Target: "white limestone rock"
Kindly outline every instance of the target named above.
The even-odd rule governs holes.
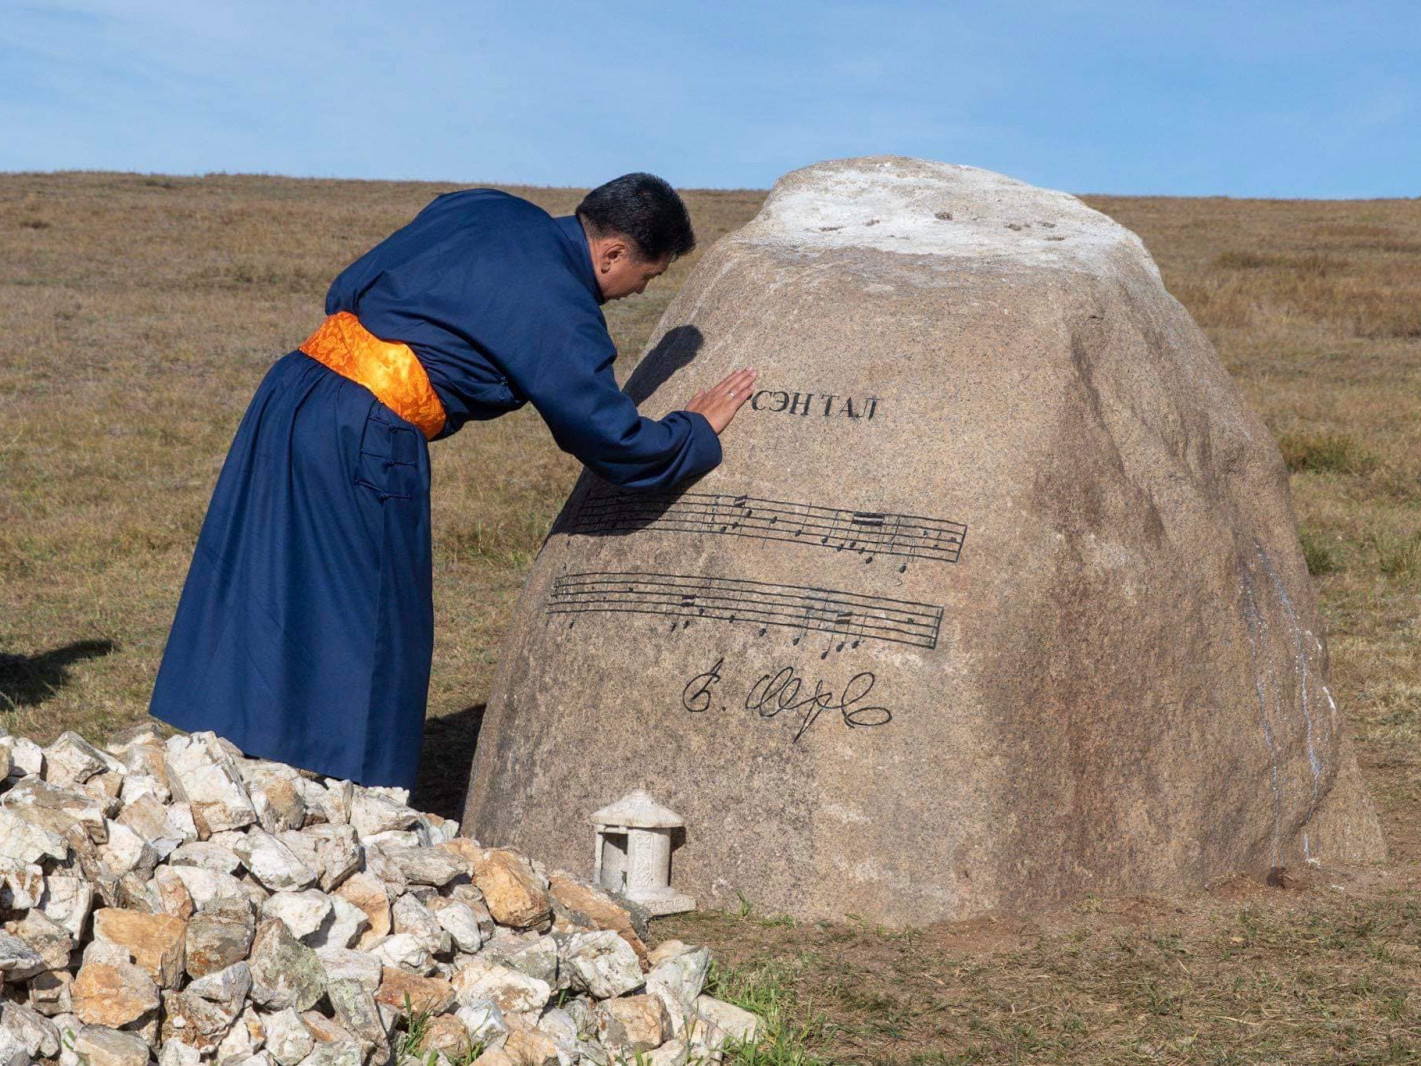
[[[276,833],[286,830],[299,830],[306,822],[308,811],[304,792],[297,783],[301,779],[294,768],[278,763],[248,759],[239,761],[238,771],[248,789],[261,824],[266,831]]]
[[[31,824],[64,838],[71,847],[87,851],[86,844],[103,844],[107,838],[106,819],[117,802],[102,796],[97,797],[83,790],[65,788],[49,783],[38,777],[27,777],[18,782],[0,801],[4,807]]]
[[[205,839],[214,833],[241,828],[257,822],[257,815],[249,795],[238,774],[231,756],[212,735],[199,733],[185,738],[175,737],[167,741],[165,758],[170,787],[178,800],[189,805],[200,837]]]
[[[363,849],[363,871],[385,884],[387,893],[393,898],[403,894],[409,886],[403,874],[378,845]]]
[[[130,780],[148,779],[157,783],[155,795],[162,803],[169,803],[171,798],[166,766],[166,751],[162,742],[155,737],[123,746],[109,752],[123,763],[127,771],[126,778]]]
[[[295,1066],[308,1056],[314,1048],[314,1040],[309,1029],[294,1009],[287,1008],[268,1015],[264,1019],[266,1034],[266,1049],[280,1066]]]
[[[237,1014],[223,1005],[187,993],[168,990],[163,995],[163,1020],[161,1038],[164,1042],[176,1038],[198,1050],[203,1056],[212,1054],[229,1032],[237,1018]]]
[[[191,866],[219,872],[230,875],[235,875],[242,865],[242,861],[232,848],[212,841],[195,840],[182,843],[171,855],[169,861],[176,866]]]
[[[215,973],[246,959],[251,948],[255,932],[255,922],[250,903],[242,898],[220,897],[205,901],[187,923],[185,948],[186,973],[195,978]]]
[[[82,878],[65,874],[48,874],[45,880],[45,893],[39,908],[49,918],[66,929],[76,941],[81,937],[86,922],[93,907],[94,889],[91,883]]]
[[[434,847],[422,846],[404,846],[382,843],[381,847],[385,854],[403,873],[407,882],[411,884],[441,887],[462,876],[467,876],[467,864],[462,858]]]
[[[25,910],[37,906],[44,892],[44,875],[42,867],[35,863],[9,858],[0,858],[0,909]]]
[[[251,899],[251,893],[243,883],[229,874],[201,867],[180,865],[169,867],[180,879],[188,891],[194,903],[200,908],[207,902],[218,899],[237,899],[245,902]]]
[[[0,978],[6,983],[19,983],[46,971],[50,968],[42,956],[23,940],[9,932],[0,931]]]
[[[741,1044],[752,1045],[758,1033],[759,1021],[756,1015],[735,1005],[702,994],[696,1001],[697,1016],[704,1022],[714,1026],[724,1034],[725,1038]]]
[[[311,946],[317,948],[327,947],[348,948],[355,946],[370,924],[365,912],[337,894],[329,897],[331,908],[330,914],[316,931],[303,939]]]
[[[468,904],[441,896],[434,896],[425,905],[438,923],[450,936],[459,951],[471,954],[477,953],[482,946],[483,938],[477,915]]]
[[[393,930],[397,934],[405,933],[413,936],[424,950],[431,955],[446,955],[452,948],[452,938],[426,906],[410,893],[396,899],[392,907]]]
[[[362,840],[379,833],[409,829],[418,824],[419,814],[404,803],[380,790],[365,788],[356,788],[350,809],[349,820]]]
[[[108,877],[117,878],[134,871],[150,874],[159,860],[159,856],[155,848],[137,832],[125,824],[111,820],[107,822],[107,842],[99,847],[99,859]]]
[[[260,829],[254,828],[233,848],[253,876],[264,886],[273,891],[303,889],[315,882],[319,876],[318,870],[304,862],[282,840]]]
[[[23,863],[38,863],[45,859],[64,861],[69,856],[69,848],[63,837],[31,823],[8,807],[0,806],[0,858],[13,860]]]
[[[197,1049],[178,1039],[170,1038],[163,1042],[158,1054],[158,1066],[198,1066],[201,1061],[201,1054]]]
[[[43,958],[49,970],[66,970],[69,966],[76,941],[68,930],[38,909],[32,909],[10,927],[12,932]]]
[[[85,945],[81,953],[81,968],[92,963],[112,966],[133,964],[133,952],[127,946],[100,938],[92,940]]]
[[[550,1007],[538,1019],[536,1025],[537,1030],[549,1038],[558,1050],[560,1060],[566,1058],[574,1061],[578,1055],[577,1044],[580,1037],[578,1023],[574,1016],[566,1010],[556,1007]]]
[[[30,739],[16,736],[9,736],[0,741],[9,756],[10,767],[6,776],[11,778],[38,777],[43,776],[44,766],[44,755],[42,747]]]
[[[577,933],[557,938],[561,951],[560,962],[567,971],[571,987],[600,999],[620,996],[642,986],[645,982],[635,950],[618,934],[610,929],[592,932]]]
[[[552,987],[546,982],[529,976],[511,968],[476,957],[467,960],[453,976],[452,983],[460,1003],[466,1005],[481,1000],[490,1000],[506,1013],[521,1013],[541,1010],[552,994]]]
[[[303,1060],[302,1066],[361,1066],[364,1056],[360,1047],[354,1039],[316,1044],[311,1054]]]
[[[320,887],[327,892],[331,891],[360,869],[364,861],[364,852],[355,829],[349,825],[324,824],[306,827],[300,835],[315,843],[318,868],[320,872]]]
[[[173,802],[168,809],[169,817],[174,826],[182,832],[185,842],[195,841],[199,839],[199,834],[195,823],[193,819],[190,805],[183,802]]]
[[[218,1046],[215,1057],[218,1063],[224,1064],[250,1063],[259,1058],[265,1062],[262,1051],[265,1041],[265,1029],[262,1019],[250,1005],[242,1012]]]
[[[420,833],[414,829],[404,829],[402,830],[389,830],[366,835],[360,837],[362,844],[371,848],[375,847],[395,849],[411,849],[420,847],[424,842]]]
[[[679,941],[668,941],[651,953],[652,968],[646,976],[647,991],[660,997],[665,1003],[678,1035],[687,1018],[695,1015],[696,1001],[704,989],[708,977],[711,960],[709,949],[702,947],[690,947]]]
[[[388,1052],[388,1029],[371,993],[357,980],[339,979],[328,984],[327,995],[339,1022],[361,1041],[373,1046],[377,1055]]]
[[[215,736],[198,734],[158,744],[151,737],[131,740],[105,754],[71,736],[35,756],[51,780],[18,771],[0,797],[0,855],[0,906],[23,914],[0,934],[0,968],[10,1001],[0,1003],[0,1059],[62,1058],[61,1066],[83,1066],[79,1050],[63,1047],[63,1030],[83,1033],[90,1066],[203,1066],[364,1066],[392,1055],[390,1035],[402,1016],[391,989],[443,988],[443,1028],[447,1046],[431,1048],[434,1066],[450,1066],[464,1038],[511,1062],[607,1064],[614,1060],[596,1039],[592,1001],[580,996],[550,1009],[549,1000],[575,970],[562,961],[572,939],[496,925],[471,874],[468,840],[436,848],[454,836],[454,822],[412,811],[402,790],[363,789],[240,756]],[[595,939],[571,943],[572,954],[601,991],[630,986],[615,947]],[[97,890],[108,907],[89,930]],[[522,863],[539,879],[537,868],[510,850],[506,861]],[[6,755],[23,747],[7,736],[0,748]],[[681,972],[667,962],[667,985]],[[372,951],[354,950],[364,937]]]
[[[259,925],[248,962],[252,977],[251,998],[259,1005],[272,1011],[292,1006],[301,1011],[310,1009],[324,993],[326,988],[326,974],[321,962],[313,950],[293,937],[281,921],[269,920]]]
[[[568,987],[569,975],[563,974],[560,981],[559,946],[557,940],[550,935],[534,936],[516,949],[499,956],[497,961],[530,976],[546,982],[556,990]]]
[[[124,1032],[99,1025],[84,1025],[75,1036],[73,1052],[88,1066],[147,1066],[149,1059],[149,1047],[142,1037],[131,1032]]]
[[[276,892],[261,905],[262,917],[279,919],[284,923],[293,936],[304,942],[313,937],[332,916],[332,898],[316,889],[309,889],[298,892]]]
[[[96,775],[110,771],[122,771],[127,770],[119,761],[99,750],[79,735],[71,731],[65,731],[44,752],[44,776],[47,781],[64,788],[75,788]]]
[[[430,955],[417,938],[407,933],[397,933],[389,936],[371,946],[369,950],[387,965],[398,966],[422,974],[428,974],[433,968]]]
[[[487,1048],[500,1046],[503,1040],[508,1035],[508,1027],[502,1009],[491,999],[474,998],[466,1001],[458,1009],[455,1016],[459,1022],[463,1024],[474,1042]]]
[[[125,807],[145,796],[152,796],[159,804],[164,804],[170,799],[171,793],[156,777],[144,774],[135,774],[130,772],[123,777],[119,795],[120,802]]]
[[[691,1064],[720,1062],[729,1039],[724,1030],[714,1023],[697,1014],[690,1018],[678,1036],[688,1047]]]
[[[360,950],[336,947],[316,948],[316,953],[329,981],[348,979],[358,980],[373,994],[378,990],[382,979],[384,961],[372,953]]]
[[[660,998],[650,995],[633,995],[602,1000],[594,1008],[600,1039],[608,1048],[629,1058],[638,1056],[662,1045],[671,1034],[671,1021]]]
[[[173,822],[163,804],[153,792],[145,792],[133,799],[126,799],[116,821],[134,832],[152,848],[157,860],[166,860],[184,843],[185,834],[182,828]]]
[[[27,1054],[32,1058],[55,1058],[60,1052],[60,1033],[58,1027],[48,1018],[23,1004],[7,1002],[0,1006],[0,1030],[15,1035],[23,1045]],[[3,1061],[3,1052],[0,1052],[0,1061]]]
[[[231,965],[192,980],[185,989],[186,993],[225,1005],[235,1013],[242,1008],[250,991],[252,980],[248,963],[239,960]]]
[[[327,824],[338,825],[349,824],[354,801],[355,786],[351,782],[337,779],[330,779],[319,785],[312,783],[302,786],[303,796],[310,810],[318,811]]]

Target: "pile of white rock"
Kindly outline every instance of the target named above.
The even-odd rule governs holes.
[[[410,808],[403,790],[362,787],[250,758],[210,733],[167,738],[144,726],[101,750],[70,732],[44,748],[19,736],[0,738],[0,1066],[55,1059],[66,1066],[194,1066],[199,1063],[263,1066],[361,1066],[367,1064],[517,1066],[642,1063],[665,1066],[718,1061],[728,1041],[754,1041],[755,1016],[704,994],[710,952],[674,941],[646,949],[644,915],[569,874],[546,873],[519,853],[457,836],[457,823]]]

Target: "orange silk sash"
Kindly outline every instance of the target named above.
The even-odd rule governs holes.
[[[382,340],[369,332],[352,313],[342,311],[328,317],[299,347],[301,351],[338,374],[365,387],[396,414],[418,427],[429,440],[435,437],[445,425],[446,413],[416,355],[406,344]]]

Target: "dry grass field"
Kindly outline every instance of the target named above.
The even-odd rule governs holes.
[[[1296,871],[1273,887],[1240,878],[1171,899],[1091,900],[1062,912],[892,933],[856,923],[795,925],[755,911],[660,921],[657,934],[709,942],[718,953],[718,988],[766,1015],[769,1036],[741,1062],[1383,1063],[1421,1061],[1421,276],[1421,201],[1325,202],[1091,198],[1091,203],[1141,234],[1174,291],[1211,335],[1229,369],[1276,434],[1293,473],[1295,507],[1330,629],[1334,687],[1350,715],[1364,771],[1385,821],[1394,861],[1385,869]],[[216,176],[194,179],[86,174],[0,175],[0,726],[46,739],[69,727],[95,738],[142,715],[194,540],[229,439],[260,375],[320,320],[325,285],[344,264],[451,186]],[[455,815],[499,643],[521,580],[577,470],[529,411],[465,431],[434,449],[437,642],[419,804]],[[609,318],[628,365],[691,264],[681,263],[643,297],[611,306]],[[704,246],[755,213],[758,192],[700,192],[687,196]],[[577,202],[573,190],[517,190],[560,214]]]

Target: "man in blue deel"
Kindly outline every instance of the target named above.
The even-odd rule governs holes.
[[[651,174],[628,174],[590,192],[572,216],[555,218],[528,201],[487,188],[447,193],[341,273],[327,294],[325,323],[265,375],[240,423],[205,518],[155,685],[150,713],[187,731],[213,730],[248,753],[367,785],[414,785],[433,646],[428,441],[532,403],[562,447],[603,478],[631,489],[660,490],[713,469],[722,458],[718,437],[750,394],[755,369],[737,371],[658,422],[641,417],[612,374],[616,352],[599,305],[637,292],[695,245],[689,215],[675,190]]]

